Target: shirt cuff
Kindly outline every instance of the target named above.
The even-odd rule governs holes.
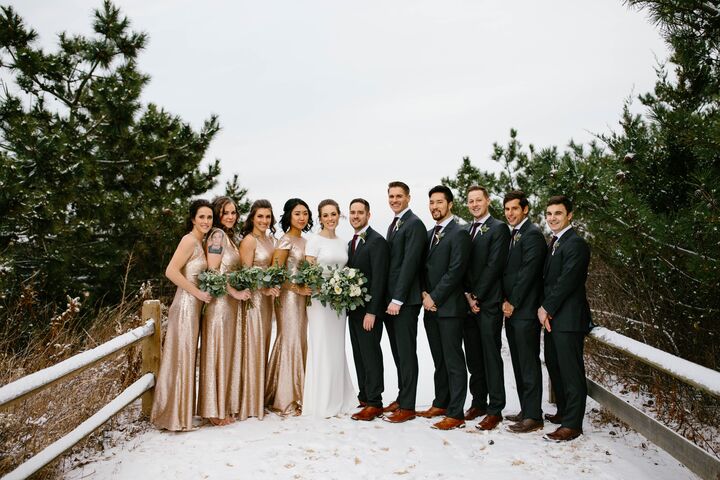
[[[400,301],[395,299],[393,299],[392,298],[391,303],[393,303],[397,305],[402,306],[403,304],[404,303]]]

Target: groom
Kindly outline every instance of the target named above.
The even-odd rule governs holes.
[[[383,371],[383,361],[380,343],[382,335],[383,323],[377,316],[382,313],[389,260],[389,248],[385,239],[368,225],[370,214],[370,206],[367,200],[357,197],[350,202],[349,219],[355,233],[348,245],[348,266],[359,269],[367,280],[367,291],[371,296],[370,301],[363,306],[349,312],[349,329],[359,388],[358,398],[363,409],[351,416],[353,420],[370,421],[382,415]]]

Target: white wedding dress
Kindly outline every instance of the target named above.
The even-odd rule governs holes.
[[[307,308],[308,326],[308,345],[302,411],[302,415],[326,418],[349,412],[358,402],[351,379],[345,351],[346,314],[338,315],[330,306],[324,307],[318,299],[312,299],[312,305]],[[334,266],[345,266],[348,258],[346,242],[339,238],[329,239],[315,234],[307,240],[305,254],[316,258],[318,264],[325,267]]]

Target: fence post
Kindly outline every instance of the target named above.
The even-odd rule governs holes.
[[[161,329],[160,300],[147,300],[143,302],[142,313],[142,320],[145,322],[150,319],[154,319],[154,334],[144,339],[142,349],[142,373],[153,373],[156,381],[159,373],[161,354]],[[142,414],[150,418],[153,404],[154,387],[142,395]]]

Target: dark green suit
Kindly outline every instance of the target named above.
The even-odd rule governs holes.
[[[488,414],[500,415],[505,405],[505,396],[503,366],[501,351],[501,341],[502,319],[501,303],[503,299],[501,280],[510,242],[510,234],[506,224],[490,216],[481,227],[477,229],[471,244],[469,263],[465,278],[465,291],[474,295],[477,299],[481,311],[477,314],[470,312],[466,318],[463,332],[467,365],[470,375],[470,390],[472,397],[472,406],[481,409],[486,409]]]
[[[352,239],[348,246],[348,266],[359,269],[366,276],[368,292],[372,297],[365,306],[349,312],[349,330],[359,387],[358,399],[370,406],[382,408],[382,394],[384,389],[382,352],[380,344],[383,329],[382,314],[386,308],[385,295],[389,257],[389,248],[385,238],[368,226],[363,238],[358,238],[354,253],[352,247]],[[377,316],[372,330],[368,331],[363,328],[363,322],[366,312]]]
[[[398,377],[398,395],[397,400],[402,409],[415,410],[418,375],[417,344],[417,322],[422,303],[420,278],[421,268],[425,257],[426,233],[424,223],[409,209],[400,219],[394,228],[390,229],[386,237],[390,248],[390,255],[385,307],[393,299],[403,303],[398,315],[383,315],[383,321],[387,330]]]
[[[505,321],[506,332],[521,409],[522,417],[542,421],[542,376],[540,358],[540,343],[541,327],[538,321],[537,312],[542,298],[543,280],[542,274],[547,247],[544,237],[539,228],[527,220],[516,233],[510,248],[503,276],[503,287],[505,298],[514,308],[512,316]]]
[[[544,296],[542,305],[551,317],[551,332],[545,332],[545,358],[548,371],[556,396],[558,412],[562,418],[562,426],[582,431],[582,423],[585,411],[587,392],[583,354],[585,335],[590,331],[591,317],[585,287],[590,259],[590,250],[586,241],[571,228],[564,233],[554,245],[554,253],[548,252],[544,268]]]
[[[428,233],[428,251],[423,274],[424,289],[434,301],[438,311],[432,312],[425,310],[424,317],[424,324],[435,368],[434,377],[435,396],[433,406],[447,409],[447,417],[464,420],[463,409],[467,391],[467,374],[462,346],[463,323],[467,313],[467,304],[463,291],[463,281],[469,258],[470,240],[468,233],[452,219],[440,232],[441,239],[436,242],[433,228]]]

